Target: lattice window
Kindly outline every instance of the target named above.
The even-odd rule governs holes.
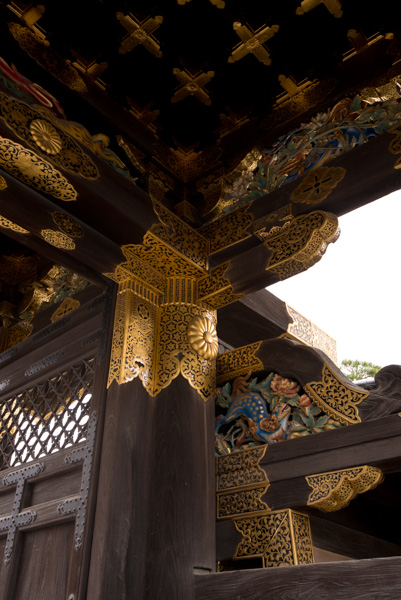
[[[32,461],[85,441],[87,432],[87,423],[89,419],[89,410],[93,384],[95,359],[88,359],[27,390],[21,392],[1,403],[0,412],[0,470]]]

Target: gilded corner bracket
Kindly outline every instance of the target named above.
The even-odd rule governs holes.
[[[308,484],[312,489],[307,504],[323,512],[332,512],[340,510],[347,506],[355,497],[376,487],[383,481],[384,477],[383,472],[378,468],[371,466],[365,465],[359,467],[311,475],[305,477]]]
[[[217,358],[217,369],[216,380],[217,384],[224,383],[241,375],[245,375],[249,373],[264,369],[263,363],[256,355],[262,343],[261,341],[243,347],[219,354]]]
[[[312,540],[310,525],[308,516],[289,509],[272,511],[257,515],[233,519],[237,531],[242,535],[242,539],[237,548],[234,556],[235,560],[250,558],[262,558],[263,567],[274,567],[314,563]]]
[[[216,330],[216,313],[213,308],[199,299],[197,284],[199,279],[207,274],[208,241],[157,201],[154,205],[160,222],[144,235],[143,244],[122,246],[122,251],[126,260],[118,266],[114,272],[105,275],[119,284],[116,306],[108,386],[115,380],[119,385],[139,377],[150,395],[155,396],[181,374],[206,401],[215,391],[215,360],[218,350],[218,342]]]

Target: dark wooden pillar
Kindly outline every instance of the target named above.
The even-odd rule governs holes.
[[[109,389],[91,563],[87,599],[92,600],[110,599],[187,600],[193,597],[193,574],[215,569],[215,521],[213,435],[213,401],[206,401],[180,376],[155,397],[149,396],[138,378],[119,386],[114,381]]]

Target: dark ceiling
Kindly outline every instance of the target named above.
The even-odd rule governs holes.
[[[202,149],[216,143],[221,136],[247,121],[253,123],[266,129],[270,122],[281,125],[271,116],[286,94],[293,94],[304,85],[319,82],[322,92],[315,97],[315,106],[329,94],[335,95],[362,81],[376,71],[381,74],[398,59],[397,29],[401,21],[401,5],[387,0],[375,2],[351,0],[303,0],[270,1],[250,0],[178,0],[121,2],[104,0],[70,0],[64,3],[45,1],[43,16],[30,26],[33,34],[44,33],[51,52],[72,63],[92,94],[106,96],[128,110],[169,146],[187,149]],[[33,5],[23,2],[2,2],[2,37],[15,58],[15,43],[7,28],[8,23],[29,24],[29,11]],[[244,50],[238,49],[242,37],[251,37],[260,31],[256,53],[252,53],[252,43]],[[127,41],[134,48],[124,51],[129,33],[122,23],[126,22],[137,37]],[[191,80],[200,85],[197,89],[185,87]],[[280,114],[279,121],[286,121],[285,107]],[[236,22],[247,28],[236,33]],[[232,51],[239,59],[232,63]]]

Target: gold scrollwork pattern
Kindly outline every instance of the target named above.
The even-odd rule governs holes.
[[[265,472],[260,466],[260,462],[265,454],[267,446],[253,448],[222,456],[216,458],[217,484],[217,519],[231,518],[235,516],[269,510],[268,505],[260,499],[266,492],[270,484]]]
[[[346,170],[340,167],[328,167],[322,166],[309,171],[305,176],[303,180],[295,189],[292,193],[290,198],[291,202],[295,203],[318,204],[324,200],[345,176]]]
[[[29,105],[0,92],[0,116],[13,131],[33,148],[37,153],[50,160],[57,166],[71,172],[76,173],[87,179],[96,179],[99,175],[96,166],[75,141],[60,128],[50,124],[45,121],[42,114]],[[60,148],[56,153],[55,148]]]
[[[230,261],[228,261],[212,269],[208,275],[200,279],[198,283],[198,295],[199,299],[205,302],[214,309],[218,309],[243,297],[245,294],[235,294],[229,278],[224,276],[230,265]]]
[[[258,557],[262,558],[264,567],[275,567],[288,565],[309,564],[314,562],[311,537],[308,517],[287,509],[248,517],[232,519],[238,532],[243,536],[235,552],[234,559],[240,559]],[[294,515],[301,515],[305,520],[299,520],[294,528]]]
[[[307,504],[316,508],[323,512],[332,512],[340,510],[345,507],[358,495],[368,491],[376,487],[383,481],[384,477],[383,472],[378,468],[367,465],[359,467],[312,475],[305,477],[308,484],[312,489]]]
[[[33,152],[25,148],[19,144],[8,139],[0,137],[0,166],[6,171],[28,185],[64,201],[74,201],[77,197],[77,192],[69,182],[64,178],[62,174],[49,163],[43,160]]]
[[[171,212],[158,201],[154,201],[154,208],[158,216],[161,223],[153,226],[151,230],[153,235],[157,236],[162,241],[172,246],[176,252],[183,254],[186,259],[191,261],[201,269],[207,269],[208,265],[209,244],[207,239],[197,231]]]
[[[0,215],[0,227],[7,228],[5,229],[10,229],[16,233],[27,234],[29,233],[29,231],[20,226],[13,222]]]
[[[241,515],[252,513],[269,509],[268,505],[260,499],[266,493],[268,486],[264,487],[242,490],[235,491],[225,494],[218,494],[217,499],[217,518],[222,519],[235,517]]]
[[[250,203],[246,206],[239,209],[220,218],[201,228],[201,232],[206,238],[210,240],[210,253],[213,254],[230,246],[249,238],[251,234],[247,231],[253,221],[253,215],[246,213],[250,207]]]
[[[65,234],[71,237],[81,238],[84,234],[81,226],[69,214],[61,212],[52,212],[52,218],[57,227]]]
[[[4,177],[0,176],[0,190],[3,190],[7,188],[7,183]]]
[[[298,217],[287,223],[281,228],[276,228],[272,235],[268,237],[264,243],[267,249],[272,250],[272,255],[269,259],[266,270],[277,273],[282,280],[308,269],[321,259],[325,252],[329,243],[335,242],[339,235],[338,219],[335,215],[321,211],[317,211]]]
[[[54,311],[51,317],[51,322],[55,322],[70,313],[80,307],[80,303],[77,299],[71,298],[65,298],[60,304],[58,308]]]
[[[293,320],[293,322],[288,325],[287,331],[288,332],[279,337],[285,337],[289,339],[294,339],[321,350],[335,363],[337,363],[337,342],[308,319],[296,311],[291,307],[287,305],[286,307],[288,313]]]
[[[252,485],[259,485],[262,483],[268,484],[268,480],[265,471],[260,467],[260,463],[266,453],[267,445],[259,447],[243,450],[230,454],[220,456],[216,458],[217,484],[217,491],[227,490],[233,488],[240,488]]]
[[[70,250],[74,250],[76,246],[74,241],[67,235],[61,232],[48,229],[41,231],[41,235],[43,239],[51,245],[59,249]]]
[[[361,391],[344,383],[338,379],[334,372],[325,363],[322,374],[322,380],[318,382],[310,382],[304,386],[304,390],[309,396],[320,408],[334,419],[345,425],[357,423],[361,421],[358,411],[358,405],[369,395],[369,391]]]
[[[262,342],[258,342],[230,351],[218,355],[217,360],[217,378],[216,380],[218,384],[223,383],[241,375],[245,375],[250,371],[255,372],[264,368],[261,360],[257,358],[256,353],[259,349]]]

